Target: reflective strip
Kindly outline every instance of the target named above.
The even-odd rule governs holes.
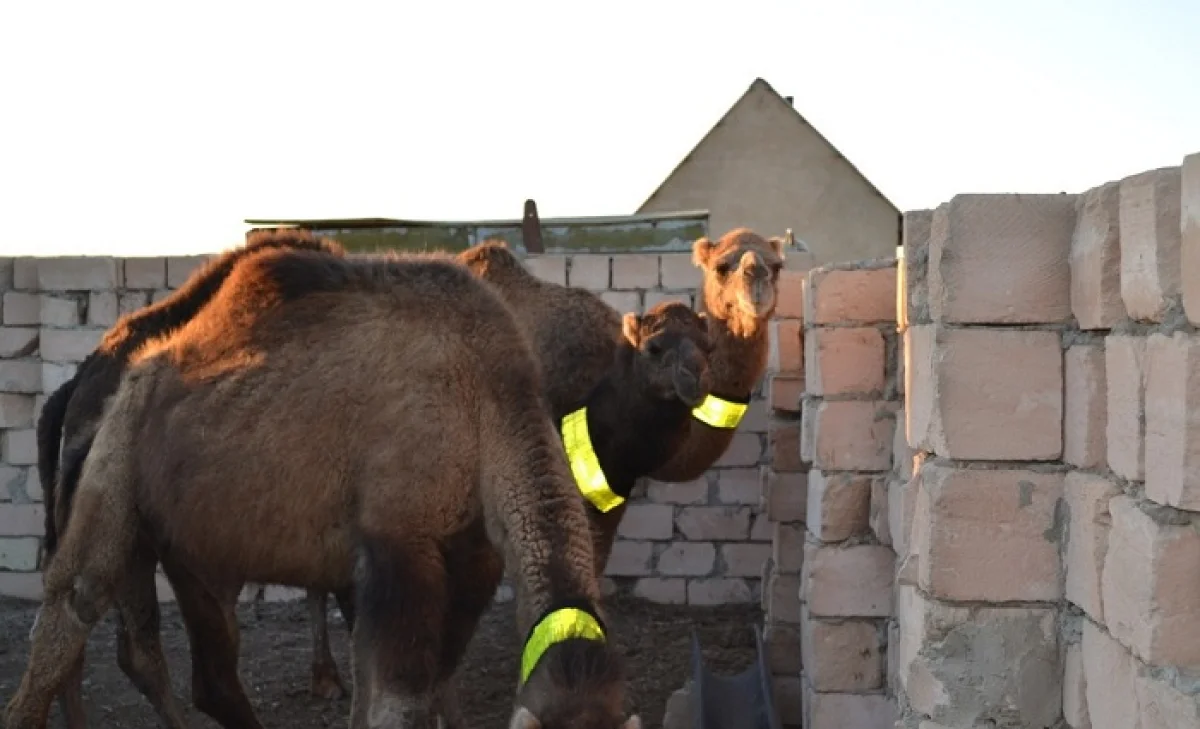
[[[575,480],[582,495],[598,509],[606,513],[623,502],[624,498],[612,491],[608,484],[589,437],[585,407],[571,413],[562,419],[562,433],[564,446]]]
[[[551,645],[570,639],[577,638],[600,641],[605,641],[604,632],[595,618],[587,612],[574,608],[563,608],[550,613],[534,628],[523,650],[521,668],[521,683],[525,682],[538,662]]]
[[[710,394],[701,404],[693,410],[693,416],[699,420],[715,428],[732,429],[737,427],[748,408],[748,403],[737,403],[721,399]]]

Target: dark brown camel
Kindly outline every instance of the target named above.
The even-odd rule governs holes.
[[[283,247],[318,251],[337,256],[345,255],[340,245],[330,239],[318,239],[305,230],[275,230],[251,232],[244,246],[223,252],[195,271],[179,289],[161,301],[123,316],[107,333],[95,351],[82,362],[74,376],[55,391],[44,404],[37,427],[39,470],[46,505],[45,526],[46,561],[51,560],[69,517],[81,467],[91,445],[106,399],[116,391],[120,378],[135,351],[150,340],[167,335],[187,323],[211,300],[237,262],[259,250]],[[310,612],[322,615],[322,620],[313,622],[312,690],[315,695],[333,698],[345,693],[330,650],[325,616],[326,596],[318,591],[309,593]],[[60,700],[69,729],[81,729],[86,725],[81,696],[82,657],[65,684]],[[118,661],[125,673],[134,676],[129,628],[118,619]],[[166,689],[158,680],[141,674],[134,683],[148,691],[156,708],[163,709],[160,693]],[[147,614],[147,630],[157,636],[157,613]],[[65,447],[64,467],[60,472],[60,445]],[[353,607],[343,596],[342,610]]]
[[[42,729],[54,694],[78,658],[91,628],[115,599],[119,608],[127,592],[153,597],[154,550],[180,590],[201,592],[180,603],[197,606],[206,592],[221,617],[218,593],[248,581],[297,585],[333,592],[354,588],[357,617],[353,631],[354,680],[351,727],[412,727],[428,719],[432,697],[453,671],[502,574],[506,556],[517,572],[518,624],[528,639],[513,725],[528,729],[641,727],[636,716],[622,722],[623,681],[618,657],[605,639],[586,517],[551,420],[542,405],[535,360],[503,301],[460,266],[434,255],[353,261],[307,251],[274,250],[246,257],[210,303],[179,331],[140,350],[105,413],[79,480],[72,517],[45,574],[45,595],[26,672],[6,711],[7,729]],[[258,726],[250,708],[231,705],[227,701],[201,708],[225,714],[224,726]],[[236,638],[210,647],[229,658],[220,675],[236,683]]]

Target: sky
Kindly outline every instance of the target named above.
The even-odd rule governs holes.
[[[1076,192],[1147,169],[1180,164],[1184,155],[1200,151],[1200,4],[1192,0],[1007,0],[885,0],[510,2],[329,2],[225,0],[188,3],[112,1],[0,3],[0,255],[159,255],[217,251],[242,241],[245,218],[389,217],[440,220],[519,217],[525,199],[534,198],[543,217],[631,214],[758,76],[766,79],[902,210],[935,206],[959,192]]]

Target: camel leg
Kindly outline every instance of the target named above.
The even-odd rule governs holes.
[[[352,632],[355,621],[355,617],[354,588],[348,588],[333,593],[336,601],[346,623],[348,632]]]
[[[219,595],[180,563],[164,554],[163,566],[175,592],[178,605],[188,633],[192,656],[192,695],[194,705],[226,729],[263,729],[238,677],[239,634],[235,611],[240,586],[233,587]]]
[[[340,679],[335,661],[332,655],[328,635],[327,596],[325,592],[309,589],[307,595],[313,643],[312,671],[310,689],[313,695],[327,699],[336,699],[345,695],[345,688]]]
[[[82,695],[82,686],[85,652],[81,652],[79,658],[71,668],[66,678],[59,696],[59,704],[67,729],[86,729],[86,713],[84,709]]]
[[[365,536],[361,539],[355,607],[357,614],[353,633],[354,673],[350,729],[426,729],[435,719],[434,695],[438,692],[444,618],[449,608],[447,576],[441,551],[435,540],[395,539],[389,536]]]

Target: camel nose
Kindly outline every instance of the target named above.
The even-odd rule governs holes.
[[[760,256],[751,251],[748,251],[740,259],[740,268],[746,278],[753,280],[768,278],[769,272]]]

